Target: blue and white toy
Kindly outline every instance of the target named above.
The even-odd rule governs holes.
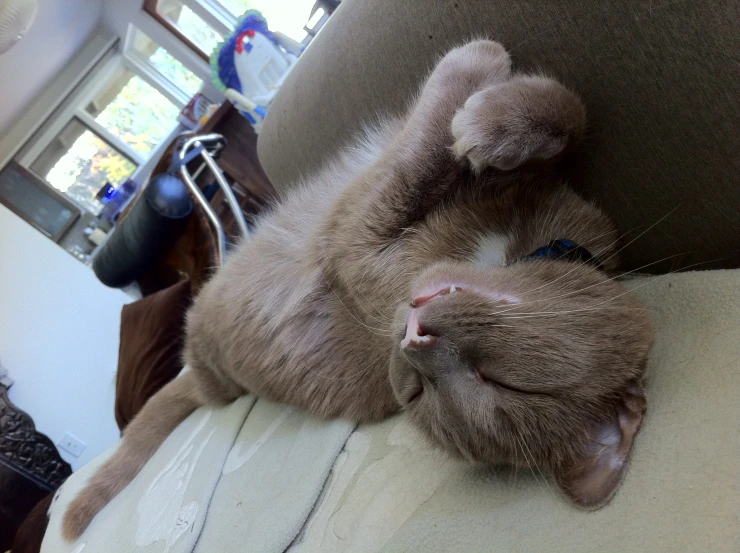
[[[266,114],[269,104],[301,52],[301,45],[279,33],[274,33],[269,30],[265,19],[256,10],[249,10],[242,19],[233,34],[217,47],[211,59],[212,74],[214,83],[224,94],[249,120],[258,129]]]

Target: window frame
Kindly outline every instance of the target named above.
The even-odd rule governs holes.
[[[189,8],[207,24],[217,32],[226,37],[235,31],[239,21],[238,17],[234,15],[222,4],[217,0],[179,0]],[[157,11],[158,0],[143,0],[142,9],[197,55],[206,62],[210,64],[210,53],[205,52],[191,40],[173,23]],[[307,35],[298,43],[304,48],[313,40],[329,18],[330,14],[325,9],[323,14],[312,29],[307,27],[310,18],[303,27]]]
[[[237,20],[232,15],[229,19],[230,13],[224,14],[221,10],[215,9],[213,2],[200,2],[196,0],[181,0],[184,5],[190,9],[215,31],[223,36],[227,36],[233,31],[236,26]],[[157,11],[157,7],[159,0],[144,0],[142,7],[143,11],[154,19],[202,59],[205,63],[210,63],[210,53],[204,51],[184,34],[176,25]]]
[[[75,114],[65,122],[67,123],[62,127],[62,132],[71,124],[76,123],[83,127],[85,132],[89,132],[99,140],[113,149],[122,157],[129,162],[135,167],[133,172],[127,178],[133,178],[136,173],[143,164],[139,159],[134,159],[124,151],[123,152],[121,146],[124,146],[134,153],[139,154],[119,139],[98,123],[87,113],[88,121]],[[34,164],[45,151],[50,144],[59,137],[60,132],[48,137],[45,141],[47,145],[37,156],[33,157],[25,168],[32,173],[36,175],[51,188],[57,192],[64,195],[68,200],[72,202],[81,210],[94,216],[99,215],[91,210],[84,204],[74,198],[66,195],[64,192],[59,190],[33,167]],[[115,143],[109,139],[109,136],[116,138],[119,143]],[[47,138],[46,133],[43,138]]]
[[[48,119],[43,131],[23,148],[15,160],[20,166],[34,174],[31,167],[34,162],[59,135],[70,122],[76,119],[90,131],[112,147],[137,167],[129,178],[142,185],[156,163],[176,137],[184,130],[177,120],[173,121],[173,130],[146,156],[141,154],[96,121],[94,117],[87,112],[85,108],[122,68],[130,70],[160,92],[180,110],[187,104],[190,98],[184,98],[182,91],[152,67],[148,71],[122,53],[120,49],[99,65],[95,72],[95,77],[88,82],[82,82],[74,92],[72,102],[58,110]],[[83,213],[91,213],[88,209],[65,195],[44,179],[39,177],[42,182],[56,193],[61,194],[79,210]]]
[[[136,73],[142,78],[168,98],[171,102],[181,109],[190,101],[191,96],[164,75],[142,55],[133,48],[137,32],[142,32],[160,47],[165,49],[176,60],[181,63],[174,55],[139,28],[130,23],[122,46],[123,54],[123,61],[127,68]],[[200,78],[184,64],[185,68],[199,78]]]

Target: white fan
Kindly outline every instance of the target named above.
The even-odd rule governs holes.
[[[37,0],[0,0],[0,54],[4,53],[10,49],[24,35],[31,25],[37,13]]]

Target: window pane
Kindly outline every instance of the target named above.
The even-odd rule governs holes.
[[[160,46],[144,33],[136,29],[133,44],[133,50],[140,54],[161,74],[189,96],[193,96],[200,88],[203,82],[165,49]]]
[[[303,28],[308,21],[311,10],[316,0],[218,0],[224,7],[236,17],[240,17],[248,10],[252,9],[260,11],[268,23],[269,30],[278,31],[299,42],[306,38],[306,32]]]
[[[145,157],[169,135],[177,124],[177,118],[180,110],[156,89],[131,71],[122,69],[85,109],[97,122]]]
[[[136,169],[136,165],[95,134],[79,121],[74,118],[32,164],[31,169],[44,178],[54,187],[95,215],[99,213],[102,205],[95,197],[99,190],[108,182],[116,186],[131,176]]]
[[[211,27],[199,16],[186,6],[185,6],[181,0],[160,0],[157,4],[157,12],[173,24],[190,40],[208,56],[212,53],[218,43],[225,39]]]

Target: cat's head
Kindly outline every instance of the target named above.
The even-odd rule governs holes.
[[[647,405],[640,382],[654,334],[649,316],[620,284],[586,264],[547,260],[536,261],[495,268],[445,262],[426,269],[411,285],[411,303],[399,306],[396,318],[398,346],[394,352],[389,373],[394,392],[412,420],[434,443],[473,463],[488,464],[508,463],[551,471],[561,489],[579,505],[593,509],[607,502],[620,483]]]

